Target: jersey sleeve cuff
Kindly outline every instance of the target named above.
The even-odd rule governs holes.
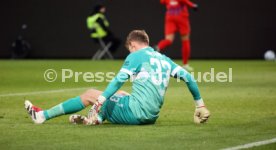
[[[197,108],[205,106],[203,99],[202,98],[198,100],[195,100],[195,105]]]
[[[106,99],[107,98],[102,95],[101,94],[98,98],[98,102],[102,104],[103,104]]]

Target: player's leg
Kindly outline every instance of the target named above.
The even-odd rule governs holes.
[[[190,40],[189,36],[191,35],[188,34],[184,34],[186,35],[181,35],[182,47],[181,52],[182,50],[182,60],[184,65],[187,65],[188,64],[188,60],[190,56],[190,49],[191,51],[190,44]]]
[[[181,36],[182,44],[182,52],[183,68],[186,69],[188,71],[193,71],[193,69],[188,63],[190,56],[191,49],[190,42],[189,34],[185,35],[183,35]]]
[[[94,105],[92,104],[96,103],[97,99],[102,93],[103,92],[95,89],[90,89],[88,90],[87,91],[80,95],[80,97],[82,101],[85,106]]]
[[[193,71],[193,68],[189,66],[189,64],[188,63],[191,51],[190,36],[190,25],[188,17],[182,17],[184,18],[180,18],[178,24],[179,31],[181,35],[182,49],[181,47],[182,57],[183,65],[184,69],[186,69],[188,71]]]
[[[98,97],[102,92],[94,89],[89,89],[91,90],[88,90],[79,96],[72,98],[69,99],[49,109],[45,110],[43,110],[33,105],[30,101],[26,100],[25,103],[25,107],[32,119],[35,123],[40,124],[46,121],[47,120],[57,117],[61,115],[74,113],[79,111],[83,109],[87,106],[89,105],[93,105],[96,101]]]
[[[109,122],[116,124],[121,124],[134,125],[141,124],[141,123],[133,113],[130,108],[130,103],[129,105],[130,99],[128,98],[130,98],[129,94],[121,93],[117,93],[105,101],[102,107],[102,111]]]
[[[96,105],[93,105],[89,111],[87,117],[86,116],[76,115],[72,115],[69,117],[69,121],[74,124],[80,124],[91,125],[95,125],[102,124],[104,120],[106,120],[110,115],[107,114],[107,112],[111,112],[113,115],[113,108],[110,108],[110,101],[114,100],[114,97],[116,97],[116,98],[130,95],[130,94],[124,91],[121,90],[115,93],[112,97],[108,99],[104,102],[102,107],[99,113],[96,109],[95,110]],[[109,108],[107,108],[108,106]],[[107,110],[108,109],[110,110]]]
[[[172,19],[174,18],[166,17],[165,26],[165,39],[161,40],[158,44],[156,48],[158,51],[162,51],[163,50],[167,47],[171,45],[174,40],[176,29],[176,25],[174,20]]]
[[[173,34],[167,34],[169,35],[165,35],[165,39],[161,40],[158,44],[157,47],[158,51],[162,51],[163,50],[167,47],[171,45],[174,40],[175,35]]]
[[[99,124],[99,122],[101,122],[105,119],[102,117],[101,116],[99,120],[98,114],[95,109],[95,105],[92,104],[95,104],[97,99],[102,93],[103,92],[98,90],[92,89],[91,89],[87,91],[80,96],[84,104],[84,105],[89,106],[87,105],[92,105],[91,109],[89,111],[87,116],[77,115],[79,114],[74,114],[69,116],[69,122],[75,124],[89,124],[87,123],[91,122]]]

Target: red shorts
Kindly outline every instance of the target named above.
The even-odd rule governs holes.
[[[190,33],[191,30],[190,25],[189,17],[187,16],[176,15],[170,16],[171,15],[166,15],[165,22],[165,35],[172,34],[178,31],[179,31],[181,35],[185,35]]]

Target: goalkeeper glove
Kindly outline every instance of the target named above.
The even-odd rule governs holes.
[[[196,107],[194,115],[194,122],[197,124],[203,123],[207,121],[210,115],[210,113],[208,109],[206,108],[202,99],[198,100],[196,100],[195,103]]]
[[[94,108],[96,111],[96,113],[100,113],[99,112],[101,108],[103,103],[105,102],[106,98],[104,96],[100,95],[97,100],[95,104],[93,105],[95,105]]]
[[[83,120],[83,124],[88,125],[95,125],[102,124],[103,121],[101,117],[98,115],[101,110],[102,106],[106,99],[104,96],[100,95],[97,100],[96,102],[91,108],[88,113],[87,118],[85,117]]]
[[[208,109],[204,106],[200,106],[202,107],[197,107],[195,110],[194,117],[194,121],[196,124],[205,123],[208,119],[210,115],[210,113]]]

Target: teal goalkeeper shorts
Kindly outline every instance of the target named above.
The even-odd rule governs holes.
[[[117,124],[121,124],[134,125],[141,124],[133,114],[129,106],[129,96],[127,95],[115,94],[105,101],[102,107],[101,112],[103,116],[102,117],[112,123]]]

